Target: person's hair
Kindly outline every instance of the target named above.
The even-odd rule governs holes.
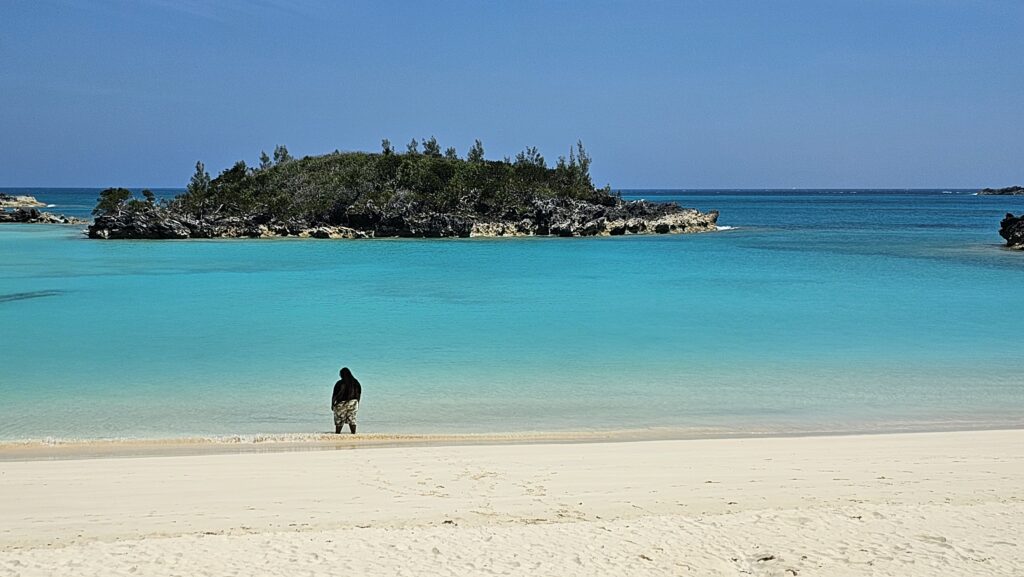
[[[342,382],[346,383],[350,383],[356,380],[348,367],[343,367],[340,371],[340,375]]]

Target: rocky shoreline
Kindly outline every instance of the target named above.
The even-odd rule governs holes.
[[[47,212],[42,212],[35,208],[18,208],[12,211],[8,211],[0,207],[0,223],[52,224],[74,224],[76,225],[87,224],[87,221],[73,217]]]
[[[671,203],[655,203],[642,200],[628,202],[610,196],[607,204],[560,198],[534,200],[527,210],[498,219],[484,219],[475,215],[426,211],[414,201],[397,198],[381,206],[371,204],[346,214],[338,222],[270,221],[259,217],[215,216],[202,219],[178,213],[165,206],[154,204],[141,210],[123,211],[99,216],[88,229],[88,237],[97,239],[273,238],[286,237],[337,239],[404,237],[409,238],[540,236],[576,237],[645,234],[673,234],[717,231],[718,211],[701,212]]]
[[[34,196],[17,196],[0,193],[0,209],[17,208],[46,207],[45,203],[40,202]]]
[[[1024,250],[1024,215],[1020,216],[1015,216],[1011,213],[1007,213],[1001,222],[999,234],[1006,240],[1006,246],[1012,248]]]

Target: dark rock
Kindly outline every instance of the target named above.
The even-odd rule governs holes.
[[[604,217],[599,219],[585,223],[579,230],[579,234],[582,236],[594,236],[603,230],[605,221]]]
[[[426,209],[421,201],[416,200],[412,193],[398,193],[384,205],[379,205],[369,202],[359,208],[346,213],[343,224],[354,229],[372,232],[374,237],[464,237],[469,236],[475,221],[471,217],[453,213],[442,213]]]
[[[384,205],[367,202],[344,213],[334,214],[320,222],[297,220],[283,223],[270,221],[264,217],[212,216],[201,218],[180,214],[168,206],[152,205],[101,216],[89,227],[89,238],[115,239],[128,238],[146,239],[267,237],[288,236],[323,238],[516,236],[559,236],[563,237],[638,234],[651,232],[668,233],[701,232],[716,230],[717,211],[703,213],[671,203],[653,203],[645,201],[623,201],[615,197],[600,203],[564,198],[535,199],[518,210],[508,211],[499,217],[487,218],[468,212],[439,212],[429,209],[410,192],[395,195]]]
[[[1013,248],[1024,249],[1024,215],[1015,217],[1012,213],[1007,213],[1004,219],[1001,221],[999,234],[1006,240],[1006,245]]]
[[[85,224],[85,221],[72,217],[46,212],[42,212],[35,208],[19,208],[9,212],[0,207],[0,223],[19,223],[42,224]]]
[[[36,208],[27,209],[19,208],[12,211],[8,212],[3,209],[0,209],[0,222],[6,222],[25,223],[37,221],[41,214]]]
[[[242,229],[241,235],[250,238],[258,238],[270,235],[266,234],[270,231],[265,226],[256,224],[250,224]]]
[[[153,207],[147,210],[133,211],[124,211],[114,214],[103,215],[96,218],[93,224],[89,226],[87,233],[89,238],[112,239],[182,239],[192,237],[194,230],[181,219],[177,218],[164,208]]]

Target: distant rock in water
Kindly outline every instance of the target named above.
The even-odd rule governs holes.
[[[1020,186],[1010,186],[1012,187],[998,188],[1000,189],[985,188],[978,192],[979,195],[1024,195],[1024,187]]]
[[[338,239],[405,237],[439,238],[446,237],[558,236],[567,237],[694,233],[715,231],[718,211],[702,212],[672,203],[654,203],[642,200],[626,202],[616,198],[606,205],[572,199],[538,199],[531,202],[529,210],[499,220],[473,215],[419,210],[415,203],[403,198],[394,198],[382,206],[369,204],[358,212],[349,214],[345,225],[311,222],[300,219],[283,222],[267,221],[259,217],[216,216],[200,219],[178,213],[167,207],[155,205],[143,210],[125,211],[98,216],[88,230],[89,238],[108,239],[262,238],[287,237]]]
[[[1005,217],[1000,224],[1000,234],[1006,241],[1006,245],[1011,248],[1024,249],[1024,215],[1020,216],[1015,216],[1011,213],[1007,213]]]
[[[86,224],[84,220],[53,213],[39,211],[36,207],[42,207],[47,206],[32,196],[14,196],[0,193],[0,223],[58,224]]]
[[[35,208],[20,208],[10,211],[0,208],[0,223],[18,223],[41,224],[85,224],[86,221],[72,217],[46,212],[41,212]]]
[[[704,213],[675,204],[623,200],[608,188],[596,189],[589,174],[590,158],[580,142],[551,168],[535,148],[528,148],[514,158],[499,161],[485,160],[482,144],[477,140],[465,158],[460,158],[453,147],[443,151],[433,137],[420,144],[414,139],[401,154],[385,139],[380,153],[341,152],[295,159],[280,145],[272,157],[262,153],[259,167],[249,167],[241,160],[212,180],[200,162],[184,194],[159,201],[151,191],[143,190],[141,199],[125,188],[111,188],[101,191],[88,236],[101,239],[146,239],[302,237],[323,238],[555,236],[564,237],[715,232],[718,211]]]
[[[44,207],[45,203],[40,202],[34,196],[14,196],[3,193],[0,193],[0,209],[6,208],[35,207]]]

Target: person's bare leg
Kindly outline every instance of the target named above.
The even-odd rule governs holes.
[[[349,426],[351,434],[356,434],[356,425],[354,424],[350,424]]]
[[[338,425],[336,427],[336,434],[341,434],[342,426]]]

